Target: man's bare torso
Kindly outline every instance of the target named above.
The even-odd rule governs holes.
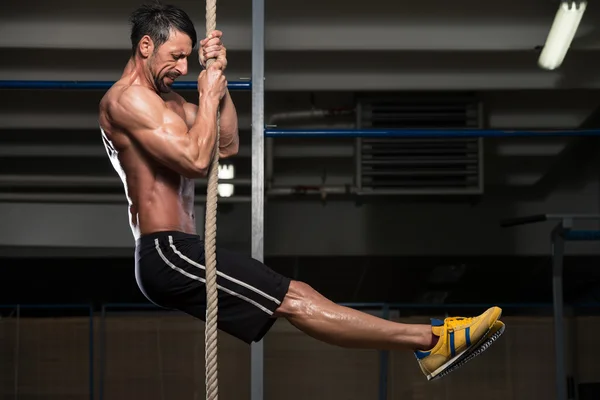
[[[105,95],[100,104],[99,121],[104,145],[113,166],[123,181],[129,205],[130,224],[135,239],[150,232],[173,230],[196,234],[194,208],[194,181],[186,178],[160,164],[153,159],[120,128],[111,124],[106,114],[107,105],[116,100],[127,86],[118,82]],[[170,110],[164,117],[174,119],[176,123],[186,124],[189,129],[191,123],[184,107],[185,100],[175,93],[162,96],[166,106]]]

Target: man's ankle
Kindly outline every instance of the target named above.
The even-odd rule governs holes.
[[[425,325],[423,334],[421,342],[416,350],[423,351],[427,351],[433,349],[437,344],[439,340],[439,336],[433,334],[429,325]]]

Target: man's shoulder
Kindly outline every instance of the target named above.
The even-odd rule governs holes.
[[[102,100],[102,108],[109,114],[115,114],[122,113],[147,111],[148,108],[154,109],[164,104],[164,101],[154,92],[145,86],[137,85],[114,84],[107,92]]]
[[[155,92],[144,86],[135,84],[119,84],[117,83],[112,86],[106,94],[107,100],[110,102],[120,103],[133,101],[135,102],[140,101],[158,101],[162,99]]]

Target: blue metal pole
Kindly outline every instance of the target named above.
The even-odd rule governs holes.
[[[565,240],[572,241],[591,241],[600,240],[600,230],[570,230],[565,232],[564,232],[563,236]]]
[[[66,81],[22,80],[0,80],[0,89],[43,89],[47,90],[52,89],[67,89],[88,90],[101,89],[105,90],[110,88],[115,83],[112,81]],[[233,81],[228,83],[228,88],[230,91],[239,90],[250,90],[252,86],[251,81]],[[197,89],[197,81],[184,81],[182,82],[176,82],[172,85],[173,89],[193,90]]]
[[[1,304],[0,309],[12,308],[29,309],[81,309],[81,310],[85,309],[89,309],[89,305],[73,304]]]
[[[342,138],[375,137],[382,138],[397,137],[412,138],[417,137],[444,138],[457,138],[461,137],[466,138],[489,137],[532,137],[536,136],[543,137],[582,136],[600,136],[600,129],[580,130],[546,130],[542,131],[522,130],[524,131],[510,130],[478,129],[265,129],[265,137],[280,138]]]
[[[504,309],[522,309],[526,308],[533,309],[549,309],[553,307],[553,303],[499,303],[495,304],[491,303],[454,303],[456,304],[448,303],[443,304],[423,303],[390,303],[389,306],[392,309],[431,309],[442,310],[465,309],[486,309],[493,306],[497,306]]]
[[[369,302],[362,303],[340,302],[339,305],[357,309],[380,309],[387,306],[391,309],[429,309],[444,310],[472,308],[486,309],[493,306],[497,306],[506,309],[551,309],[554,303],[474,303],[470,304],[464,303],[448,303],[442,304],[420,303],[367,303]],[[106,309],[110,308],[117,309],[130,309],[134,308],[145,309],[153,309],[166,312],[171,312],[149,303],[111,303],[103,305]],[[600,307],[600,302],[586,302],[584,303],[572,303],[568,306],[575,308],[596,308]],[[0,309],[13,308],[17,307],[17,305],[0,305]],[[22,306],[23,309],[28,306]]]
[[[350,308],[361,309],[375,309],[384,308],[388,305],[387,304],[382,302],[367,303],[359,302],[342,302],[337,304],[339,304],[339,305]]]
[[[564,240],[562,236],[565,231],[571,228],[562,221],[553,231],[551,235],[552,255],[552,271],[554,330],[555,346],[555,390],[556,400],[567,400],[567,376],[565,362],[565,339],[564,316],[563,279],[563,274]]]
[[[93,305],[90,305],[89,333],[89,392],[90,390],[89,396],[90,400],[94,400],[94,366],[93,368],[94,362],[94,325],[93,321],[94,315],[94,310]]]
[[[388,379],[389,357],[389,351],[385,350],[380,352],[380,365],[379,388],[379,400],[386,400],[388,396]],[[385,305],[383,308],[383,318],[387,320],[389,317],[389,306]]]
[[[101,305],[100,330],[100,352],[99,381],[99,400],[103,400],[104,388],[104,379],[105,363],[106,349],[105,345],[106,337],[105,329],[106,305]]]
[[[117,309],[121,308],[128,309],[136,308],[149,309],[166,310],[152,303],[108,303],[104,305],[105,310],[106,309],[113,308],[113,309]]]

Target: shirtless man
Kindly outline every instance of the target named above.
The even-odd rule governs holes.
[[[206,177],[216,139],[217,109],[221,110],[219,152],[221,158],[233,157],[238,151],[238,127],[236,109],[228,92],[225,72],[227,65],[226,50],[221,41],[222,33],[217,30],[199,43],[199,58],[202,65],[211,57],[217,60],[198,75],[198,105],[189,103],[170,89],[174,81],[188,72],[188,59],[196,45],[197,37],[193,24],[184,11],[175,7],[156,3],[138,8],[130,17],[132,53],[120,79],[108,90],[99,105],[99,122],[105,147],[112,164],[122,180],[129,205],[130,224],[136,244],[135,255],[135,273],[140,290],[152,302],[161,307],[179,310],[204,321],[206,308],[204,245],[196,230],[194,210],[194,178]],[[306,284],[278,274],[260,262],[249,257],[219,248],[217,254],[219,305],[218,328],[248,344],[262,339],[278,318],[285,318],[294,326],[314,338],[335,346],[413,351],[422,370],[428,379],[442,376],[483,350],[502,333],[504,326],[499,320],[502,311],[496,306],[473,318],[432,319],[432,324],[403,324],[390,321],[335,304]]]

